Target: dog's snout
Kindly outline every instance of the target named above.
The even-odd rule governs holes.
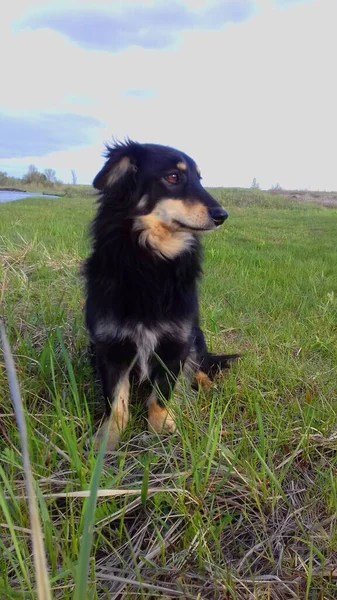
[[[210,208],[209,211],[211,217],[214,223],[218,226],[222,224],[228,217],[228,214],[223,208],[219,207],[213,207],[215,208]]]

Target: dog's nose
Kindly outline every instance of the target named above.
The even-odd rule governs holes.
[[[220,207],[215,207],[217,208],[210,208],[209,211],[211,217],[216,226],[220,225],[228,218],[228,214],[224,209]]]

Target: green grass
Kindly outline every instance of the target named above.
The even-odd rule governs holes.
[[[180,435],[162,439],[146,433],[141,403],[132,408],[132,419],[117,453],[106,458],[99,479],[98,501],[94,512],[93,537],[86,598],[186,598],[327,599],[336,597],[337,517],[336,443],[337,439],[337,269],[337,210],[302,204],[255,191],[218,189],[214,192],[231,214],[224,227],[204,238],[205,253],[204,278],[201,287],[201,313],[208,344],[213,351],[243,352],[243,358],[209,393],[181,391],[176,406]],[[40,198],[0,205],[0,303],[15,361],[26,413],[33,477],[38,486],[38,498],[53,597],[67,600],[74,597],[74,584],[80,580],[81,549],[87,533],[85,510],[91,504],[79,493],[88,489],[97,473],[96,456],[87,442],[100,414],[99,390],[93,379],[87,354],[87,337],[83,325],[83,289],[79,274],[80,263],[88,251],[87,227],[95,209],[92,198],[48,200]],[[30,599],[36,598],[29,515],[26,501],[20,444],[3,361],[0,353],[0,597]]]

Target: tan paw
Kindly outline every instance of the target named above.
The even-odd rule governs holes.
[[[154,403],[149,406],[148,422],[149,424],[149,429],[157,433],[173,433],[177,431],[176,424],[172,415],[164,408],[160,407],[157,403]]]
[[[204,391],[208,391],[212,386],[212,382],[207,375],[207,374],[201,371],[198,371],[195,375],[195,380],[197,384],[201,386],[201,387]]]

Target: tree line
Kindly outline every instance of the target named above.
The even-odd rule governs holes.
[[[250,187],[252,189],[259,190],[260,188],[260,186],[255,177],[254,176],[252,183]],[[274,186],[273,184],[270,189],[273,190],[278,191],[282,190],[282,189],[281,185],[277,182]]]
[[[64,182],[58,179],[55,170],[50,168],[46,169],[41,173],[34,164],[28,166],[28,171],[21,178],[9,176],[6,171],[0,171],[0,187],[22,185],[31,184],[44,187],[53,187],[56,185],[62,185]],[[77,183],[77,176],[75,170],[71,170],[71,183],[75,186]]]

